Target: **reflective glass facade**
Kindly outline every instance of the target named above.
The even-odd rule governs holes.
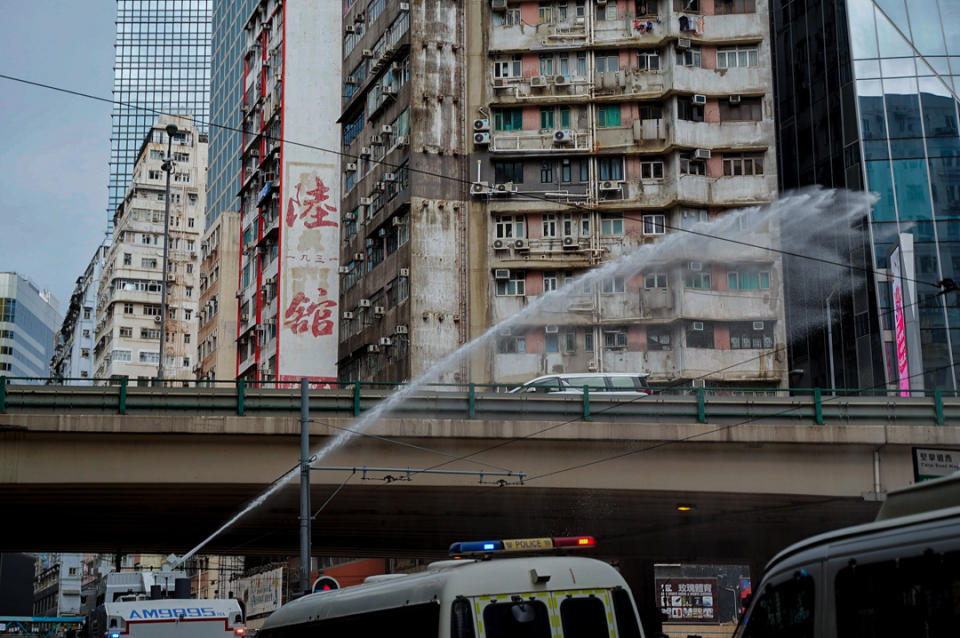
[[[240,170],[240,152],[241,136],[239,132],[242,100],[243,60],[242,50],[244,43],[243,28],[256,3],[255,0],[213,0],[213,22],[210,91],[210,111],[213,123],[220,126],[211,126],[206,222],[209,229],[222,212],[239,210]]]
[[[954,0],[780,0],[773,12],[773,27],[777,33],[776,72],[781,186],[787,188],[814,183],[874,191],[880,198],[869,215],[864,245],[848,247],[852,262],[885,269],[900,232],[913,234],[917,285],[925,388],[956,388],[956,362],[960,362],[960,301],[955,293],[937,296],[936,282],[960,275],[960,133],[957,92],[960,76],[960,4]],[[873,378],[892,380],[896,377],[892,342],[879,342],[893,324],[889,285],[867,276],[854,276],[833,307],[832,340],[837,386],[871,387],[865,367],[871,364]],[[828,360],[825,330],[795,347],[793,365],[804,367],[812,384],[825,377]],[[802,268],[793,267],[795,294],[786,297],[798,306],[834,291],[802,291]],[[865,348],[867,343],[878,347],[883,358]]]
[[[112,231],[112,219],[129,183],[137,153],[158,112],[189,115],[204,134],[209,115],[211,0],[117,0],[115,59],[114,100],[112,119],[110,168],[107,215],[108,226]]]

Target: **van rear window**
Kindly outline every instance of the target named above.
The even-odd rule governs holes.
[[[560,606],[560,612],[564,638],[609,638],[609,632],[606,620],[606,614],[603,602],[599,599],[594,597],[586,598],[568,598],[563,600]]]
[[[520,602],[513,602],[493,603],[486,606],[483,612],[483,617],[486,638],[551,638],[551,631],[548,611],[545,604],[537,600],[529,600]]]

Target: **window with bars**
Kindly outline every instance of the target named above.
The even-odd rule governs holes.
[[[722,161],[724,176],[742,176],[763,175],[763,155],[758,153],[724,153]]]
[[[651,214],[642,216],[643,235],[658,235],[665,234],[665,216],[662,214]]]
[[[717,69],[740,67],[754,67],[758,66],[758,47],[754,46],[748,47],[721,47],[717,49]]]
[[[719,105],[719,117],[721,122],[730,121],[762,121],[762,98],[741,98],[738,100],[720,100]]]

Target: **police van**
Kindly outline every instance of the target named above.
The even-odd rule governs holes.
[[[360,585],[332,591],[310,594],[283,606],[265,621],[257,638],[354,638],[359,637],[424,638],[644,638],[630,589],[618,572],[608,564],[591,558],[563,555],[528,555],[490,559],[505,554],[525,554],[594,547],[593,537],[560,537],[455,543],[449,548],[453,559],[432,563],[421,573],[372,576]]]
[[[90,616],[88,631],[89,638],[243,638],[245,631],[241,609],[238,601],[234,599],[147,599],[143,596],[136,596],[137,600],[121,600],[101,604]]]
[[[960,472],[950,476],[891,492],[874,522],[818,535],[787,548],[770,561],[754,600],[737,633],[737,638],[791,637],[800,638],[896,637],[901,638],[955,638],[960,635]]]

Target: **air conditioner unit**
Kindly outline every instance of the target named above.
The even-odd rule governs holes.
[[[509,194],[517,191],[517,186],[509,182],[504,184],[495,184],[492,190],[494,193],[503,194]]]
[[[491,141],[491,137],[489,132],[479,132],[474,134],[474,145],[489,145]]]
[[[568,76],[563,75],[559,75],[554,77],[554,84],[557,86],[561,86],[570,85],[570,80]]]
[[[490,188],[488,182],[476,182],[471,184],[470,191],[471,195],[480,195],[489,194]]]
[[[505,78],[494,78],[493,81],[493,86],[496,88],[501,88],[508,85]]]
[[[409,278],[410,274],[410,272],[409,268],[403,267],[405,268],[400,268],[398,272],[398,276],[402,278]]]
[[[489,131],[490,129],[489,119],[484,118],[482,119],[474,119],[473,125],[474,131]]]
[[[507,7],[507,0],[491,0],[491,6],[492,10],[505,10]]]
[[[386,135],[392,135],[393,133],[393,127],[390,125],[383,125],[381,128],[381,134]]]
[[[607,4],[607,0],[596,0],[596,4],[600,6],[604,6]]]
[[[514,241],[514,248],[519,251],[529,251],[529,244],[523,239],[518,239]]]
[[[350,320],[354,318],[354,313],[351,311],[346,311],[342,313],[342,318],[346,320]]]
[[[399,5],[399,10],[402,12],[408,12],[410,9],[410,4],[407,2],[400,2]]]
[[[344,29],[345,33],[350,34],[355,33],[356,30],[354,26],[355,25],[349,24],[344,27]]]
[[[619,182],[606,180],[608,181],[602,181],[599,185],[599,191],[613,191],[620,190],[620,186]]]
[[[342,266],[338,267],[338,273],[341,274],[347,274],[350,272],[350,268],[347,266]]]
[[[753,330],[757,331],[761,331],[764,330],[764,322],[762,321],[753,321],[752,324]]]
[[[396,182],[397,180],[397,173],[388,172],[383,174],[383,180],[387,182]]]
[[[494,274],[495,279],[502,280],[510,278],[510,269],[495,269]]]
[[[345,171],[348,172],[356,172],[357,170],[357,164],[353,162],[348,162],[345,166]]]
[[[545,326],[545,333],[550,334],[555,334],[559,332],[559,327],[556,325],[549,325]]]
[[[694,159],[710,159],[711,155],[710,149],[699,148],[695,150],[693,155]]]
[[[367,308],[371,306],[371,303],[369,299],[359,299],[357,303],[357,306],[363,308]]]
[[[696,261],[691,261],[688,266],[689,270],[694,271],[700,271],[702,270],[703,266],[702,262]]]
[[[394,329],[394,334],[400,335],[401,334],[408,334],[408,327],[405,325],[397,325]]]
[[[409,136],[398,136],[396,143],[398,147],[405,147],[409,145],[410,140]]]
[[[691,99],[692,103],[696,105],[706,105],[706,96],[702,94],[694,94]]]
[[[383,306],[374,306],[373,309],[374,314],[378,316],[383,316],[385,313],[385,307]]]
[[[363,146],[365,147],[361,147],[360,152],[360,156],[369,156],[373,153],[371,153],[372,149],[369,147]]]
[[[352,212],[347,212],[342,215],[344,221],[355,221],[356,217],[356,215]]]
[[[502,250],[507,248],[505,241],[501,239],[496,239],[493,243],[493,248],[496,250]]]
[[[697,331],[703,331],[704,329],[704,323],[701,321],[696,321],[692,322],[692,330]]]
[[[362,56],[366,58],[370,58],[373,57],[373,51],[370,49],[363,49],[362,52]]]
[[[741,95],[730,95],[728,98],[729,103],[732,104],[740,104],[741,102]]]
[[[371,197],[360,197],[359,200],[359,204],[362,206],[371,206],[373,203],[373,198]]]
[[[554,143],[563,144],[569,143],[573,142],[573,131],[568,129],[560,129],[554,131],[553,135],[553,139]]]
[[[534,76],[530,78],[530,87],[542,87],[546,86],[546,82],[544,76]]]
[[[373,184],[373,191],[376,192],[383,192],[385,189],[385,183],[382,181],[378,181]]]
[[[175,273],[171,273],[168,273],[167,278],[168,281],[175,281],[176,277]]]
[[[391,338],[387,337],[380,337],[378,343],[381,346],[392,346],[393,342]]]
[[[370,353],[379,353],[380,351],[380,346],[375,344],[371,344],[367,346],[367,352]]]
[[[565,236],[562,241],[563,247],[566,248],[577,248],[578,244],[577,240],[572,236]]]
[[[235,294],[235,296],[238,300],[239,299],[243,297],[243,291],[241,290],[237,290]]]
[[[381,94],[385,96],[389,96],[394,97],[396,96],[397,92],[393,87],[385,87],[381,89]]]
[[[358,252],[354,254],[354,261],[363,261],[365,258],[365,254],[362,252]]]
[[[161,323],[162,319],[163,318],[159,315],[155,315],[154,318],[155,323]]]
[[[365,15],[362,11],[355,15],[354,19],[355,23],[361,23],[365,22]]]
[[[400,226],[404,225],[404,223],[403,218],[402,218],[398,216],[395,216],[391,218],[391,222],[392,226]]]
[[[679,38],[677,42],[677,48],[682,49],[688,49],[691,47],[691,43],[690,39],[683,38]]]

